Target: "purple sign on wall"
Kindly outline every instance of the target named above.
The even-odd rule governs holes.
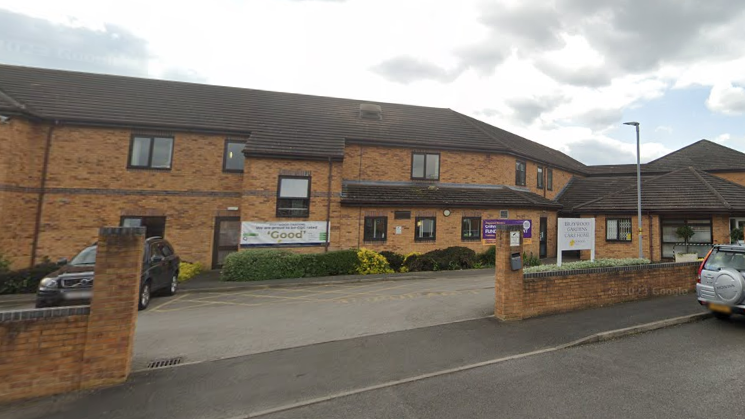
[[[496,225],[518,225],[523,227],[523,238],[528,239],[532,239],[532,224],[531,220],[519,220],[499,219],[494,220],[484,220],[483,223],[482,239],[487,241],[490,240],[496,240]]]

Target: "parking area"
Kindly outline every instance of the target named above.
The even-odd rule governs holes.
[[[488,272],[460,277],[450,274],[423,279],[257,289],[182,293],[174,297],[153,299],[150,309],[139,314],[135,347],[134,369],[142,369],[153,360],[182,356],[184,363],[220,359],[374,334],[404,330],[489,316],[493,314],[494,298],[494,278]]]

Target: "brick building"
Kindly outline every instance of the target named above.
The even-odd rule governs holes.
[[[551,257],[556,255],[556,217],[566,215],[605,216],[609,211],[566,200],[595,181],[597,194],[616,192],[612,183],[628,180],[628,166],[586,166],[560,152],[448,109],[382,103],[155,80],[0,65],[0,156],[0,219],[9,220],[0,232],[0,251],[19,268],[47,258],[69,257],[94,240],[100,225],[146,226],[149,235],[163,235],[173,243],[183,259],[217,267],[225,256],[241,247],[282,246],[305,252],[364,247],[410,252],[460,245],[482,251],[482,221],[491,219],[530,220],[533,236],[526,248],[537,256]],[[698,172],[740,182],[745,181],[743,159],[731,158],[720,168],[697,167]],[[645,164],[645,176],[663,176],[689,157],[672,154],[669,162]],[[745,215],[733,207],[711,222],[726,230],[727,219]],[[624,248],[607,254],[626,254]],[[626,246],[632,256],[635,246]]]

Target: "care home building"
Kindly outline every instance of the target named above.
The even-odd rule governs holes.
[[[532,224],[532,238],[526,250],[542,258],[556,255],[556,228],[558,216],[597,217],[599,256],[635,255],[635,212],[628,209],[634,187],[629,166],[587,166],[560,152],[448,109],[272,92],[238,88],[0,65],[0,203],[0,217],[6,224],[0,231],[0,251],[20,268],[47,258],[69,257],[94,240],[101,225],[145,226],[149,235],[166,236],[184,259],[218,267],[226,255],[242,247],[279,246],[305,253],[359,247],[402,252],[425,251],[457,245],[483,251],[483,220],[524,220]],[[650,206],[643,216],[652,233],[644,237],[655,259],[669,256],[669,226],[684,223],[700,226],[696,243],[724,242],[731,226],[745,220],[745,163],[742,153],[704,141],[670,155],[644,166],[645,200],[657,199],[662,206]],[[716,161],[703,164],[697,156],[699,147],[713,153]],[[679,190],[674,199],[652,192],[653,185],[658,191]]]

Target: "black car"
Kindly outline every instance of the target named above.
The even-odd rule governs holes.
[[[67,264],[63,259],[61,268],[41,280],[37,294],[36,308],[75,304],[89,304],[92,296],[97,245],[95,244],[84,249]],[[176,255],[171,244],[164,239],[159,237],[146,238],[138,306],[141,311],[149,305],[151,294],[162,290],[166,295],[174,295],[177,290],[180,258]]]

